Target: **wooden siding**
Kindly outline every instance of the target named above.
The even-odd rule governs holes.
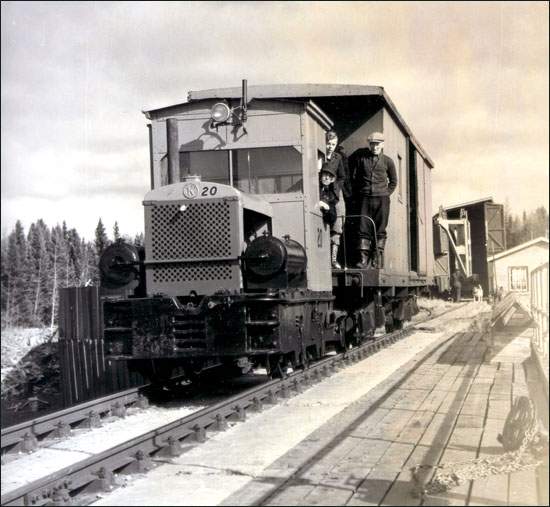
[[[126,362],[109,362],[104,356],[103,323],[103,313],[98,287],[74,287],[60,290],[59,346],[62,381],[62,393],[65,406],[69,406],[146,383],[141,375],[129,371]]]
[[[318,207],[319,197],[319,180],[317,160],[318,151],[326,152],[325,129],[309,115],[304,114],[302,122],[304,135],[303,143],[304,193],[304,204],[305,240],[304,244],[308,259],[307,272],[309,289],[317,291],[332,291],[332,279],[330,265],[330,234],[329,227],[324,224],[321,212]]]
[[[406,168],[407,150],[407,139],[386,109],[383,114],[384,153],[394,161],[398,178],[398,186],[391,197],[390,214],[387,230],[387,240],[385,252],[385,271],[407,274],[409,270],[409,262],[408,251],[409,247],[408,222],[408,198],[407,194],[408,176]],[[401,163],[402,169],[400,178],[399,171],[399,155],[403,159]],[[399,185],[401,185],[401,197],[399,193]]]
[[[428,228],[426,211],[431,209],[431,202],[426,204],[425,178],[426,180],[425,167],[425,163],[420,153],[416,152],[417,187],[418,197],[417,217],[418,231],[418,274],[425,275],[427,274],[427,259],[428,255],[427,248],[427,228]],[[429,223],[431,228],[431,220],[430,218]]]

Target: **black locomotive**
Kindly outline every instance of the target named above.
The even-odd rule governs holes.
[[[255,365],[264,365],[273,374],[288,364],[305,365],[331,348],[343,349],[370,337],[378,327],[398,328],[417,311],[416,294],[433,283],[433,257],[430,183],[433,164],[381,87],[328,85],[281,85],[242,87],[191,92],[184,104],[146,111],[150,135],[151,189],[144,198],[145,246],[141,252],[132,246],[116,242],[105,251],[100,264],[102,279],[101,300],[105,351],[111,359],[131,361],[132,366],[156,378],[168,377],[174,367],[181,367],[189,377],[217,365],[245,372]],[[325,154],[325,131],[336,128],[348,154],[364,145],[370,131],[385,132],[385,152],[395,160],[400,183],[393,196],[384,269],[356,269],[345,240],[340,253],[343,269],[331,269],[329,232],[319,208],[318,159]]]

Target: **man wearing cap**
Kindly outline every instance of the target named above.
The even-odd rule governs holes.
[[[374,132],[368,136],[369,147],[356,150],[350,157],[349,162],[354,197],[360,217],[359,222],[359,243],[358,247],[360,260],[355,267],[364,268],[371,267],[374,261],[374,267],[383,268],[383,255],[387,236],[386,229],[388,223],[390,207],[390,197],[397,185],[397,176],[393,159],[383,154],[384,136],[381,132]],[[373,260],[370,255],[371,249],[374,248],[373,242],[376,237],[376,252]],[[375,236],[373,230],[373,221],[376,232]]]

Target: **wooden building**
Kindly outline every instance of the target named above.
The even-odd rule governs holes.
[[[503,287],[504,292],[511,292],[515,293],[519,296],[527,303],[529,302],[530,284],[530,275],[532,271],[543,264],[548,262],[549,248],[549,240],[544,237],[539,237],[499,253],[489,258],[491,288]]]
[[[492,290],[490,283],[491,276],[487,259],[506,250],[506,243],[503,205],[494,203],[492,197],[487,197],[481,199],[443,208],[448,218],[453,219],[467,218],[469,223],[471,259],[471,272],[477,276],[482,286],[485,295],[491,294]],[[450,273],[459,266],[451,262]]]

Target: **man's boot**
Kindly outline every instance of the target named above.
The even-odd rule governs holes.
[[[341,265],[338,263],[337,259],[338,249],[339,245],[332,243],[331,246],[331,264],[333,269],[341,269]]]
[[[369,239],[361,238],[359,247],[360,261],[356,265],[357,268],[365,269],[371,267],[371,262],[370,251],[371,245]]]
[[[385,248],[386,238],[381,238],[377,240],[377,250],[376,261],[375,267],[378,269],[383,269],[384,267],[384,250]]]

